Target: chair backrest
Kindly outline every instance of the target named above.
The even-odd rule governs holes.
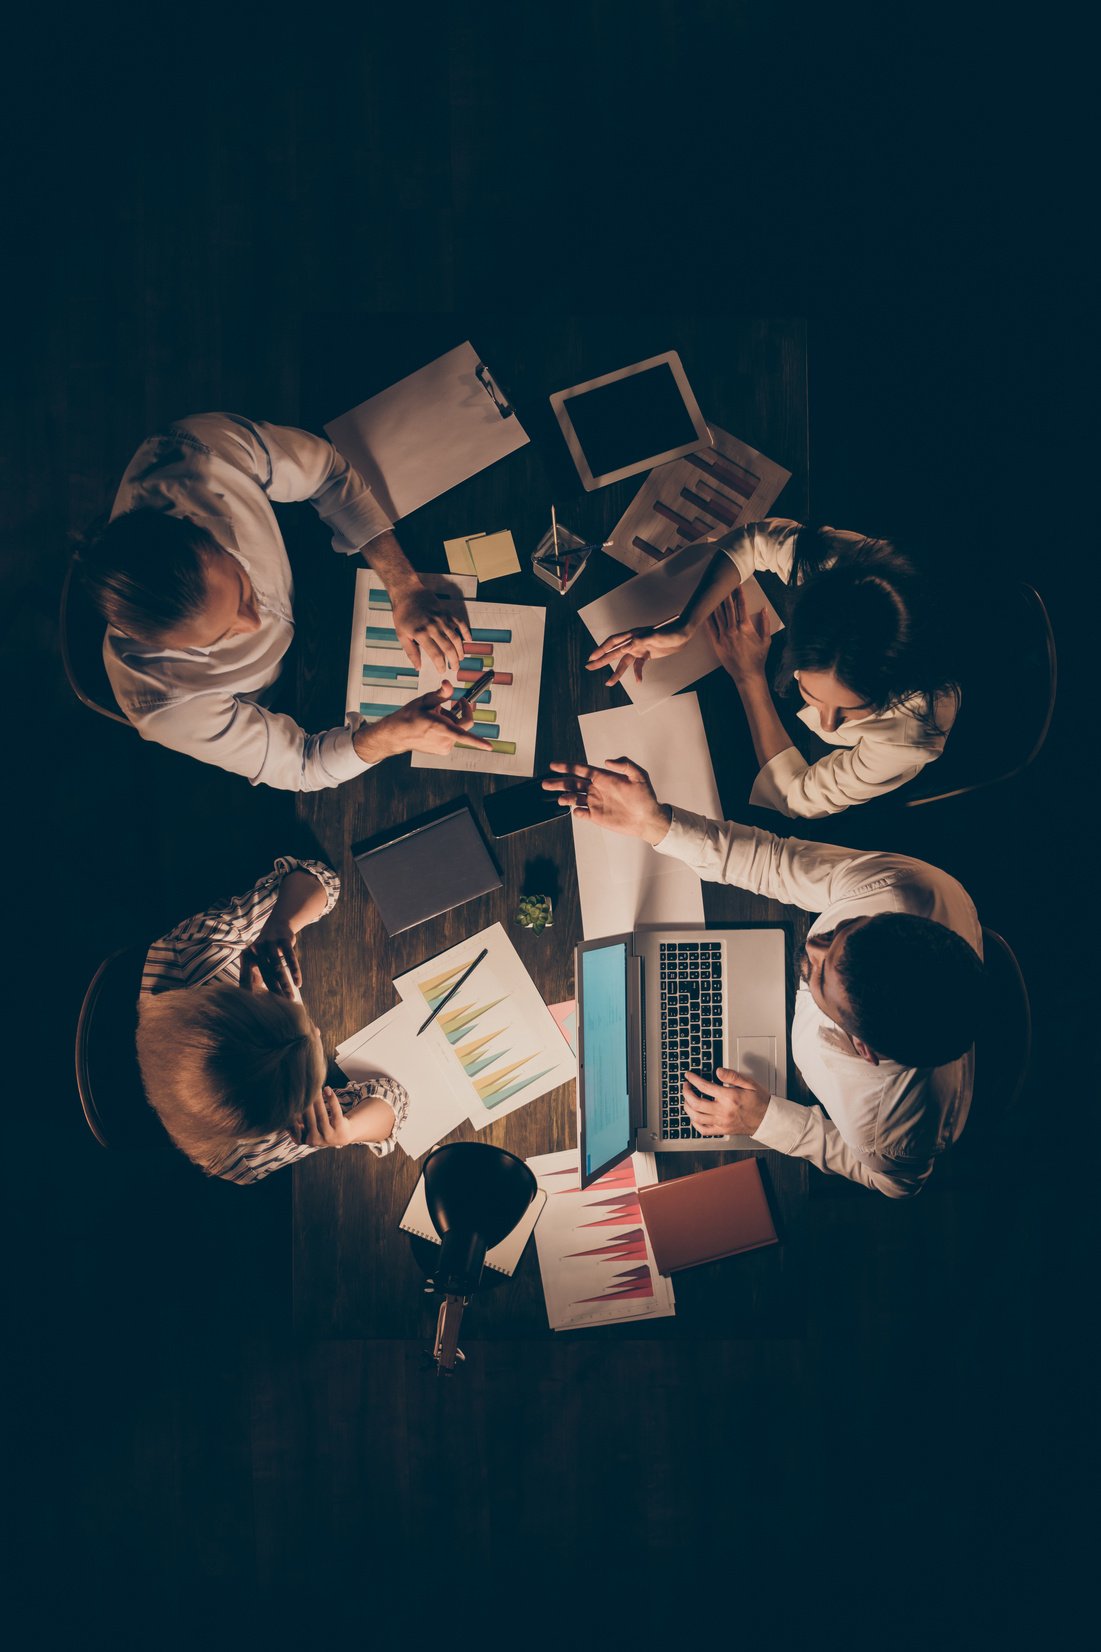
[[[107,1148],[146,1153],[176,1150],[147,1099],[142,1085],[135,1046],[140,982],[147,948],[144,944],[115,952],[99,966],[85,994],[78,1021],[75,1052],[77,1089],[86,1121],[96,1139]]]
[[[976,615],[971,663],[963,678],[961,709],[941,757],[898,793],[899,803],[912,808],[962,795],[1015,777],[1033,762],[1044,745],[1052,719],[1057,689],[1057,660],[1053,632],[1043,600],[1031,586],[1019,581],[984,600],[983,612]]]
[[[70,560],[61,592],[59,623],[59,638],[63,668],[70,687],[82,704],[101,715],[127,727],[133,726],[120,709],[112,691],[102,657],[105,624],[102,616],[90,601],[77,574],[75,561]]]
[[[1016,957],[1003,936],[985,927],[982,933],[988,988],[986,1012],[975,1045],[975,1079],[970,1114],[961,1140],[972,1151],[992,1136],[1020,1097],[1027,1075],[1031,1058],[1032,1024],[1028,990]]]

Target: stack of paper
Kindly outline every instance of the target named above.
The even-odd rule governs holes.
[[[637,838],[610,833],[574,813],[572,821],[584,937],[590,939],[626,933],[641,925],[702,926],[705,919],[699,875],[675,858],[659,855],[650,845]],[[645,714],[635,707],[624,707],[578,717],[588,763],[603,767],[609,758],[628,757],[648,771],[658,799],[715,819],[720,816],[720,802],[697,695],[689,693],[665,701]]]
[[[449,569],[458,575],[475,575],[482,583],[520,570],[520,565],[511,531],[505,530],[489,534],[481,532],[472,535],[444,540],[444,547]]]
[[[638,1189],[657,1183],[656,1161],[653,1154],[634,1153],[582,1192],[577,1148],[528,1159],[528,1164],[549,1198],[534,1235],[550,1328],[560,1330],[670,1316],[676,1312],[671,1282],[659,1274],[642,1217]]]

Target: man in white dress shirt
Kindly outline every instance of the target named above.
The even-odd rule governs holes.
[[[732,822],[716,822],[658,803],[645,771],[623,757],[605,766],[551,764],[565,779],[544,783],[584,820],[650,842],[659,853],[677,857],[710,881],[722,881],[818,914],[808,933],[791,1035],[793,1056],[805,1083],[826,1111],[770,1094],[745,1075],[719,1068],[715,1081],[690,1073],[683,1084],[686,1109],[701,1134],[740,1134],[897,1198],[918,1192],[939,1156],[962,1133],[973,1087],[974,1041],[984,989],[981,928],[973,904],[959,883],[934,867],[910,858],[779,837]]]
[[[399,641],[415,666],[423,653],[441,670],[456,671],[469,636],[465,625],[417,578],[368,485],[328,441],[299,430],[221,413],[188,417],[142,444],[123,477],[107,528],[78,555],[87,591],[108,622],[103,658],[116,700],[143,737],[277,789],[317,790],[351,780],[385,757],[409,750],[445,752],[458,740],[485,745],[471,730],[471,708],[446,709],[451,683],[371,725],[353,707],[342,726],[312,734],[266,705],[294,635],[292,572],[272,503],[309,500],[332,532],[334,550],[361,555],[387,586]]]

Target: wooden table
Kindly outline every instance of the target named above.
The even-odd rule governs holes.
[[[426,321],[318,317],[305,338],[305,418],[312,428],[469,336],[513,399],[533,443],[400,524],[400,540],[416,567],[442,570],[444,536],[511,528],[522,570],[486,588],[491,600],[545,605],[547,615],[536,764],[584,758],[576,715],[627,701],[582,664],[593,644],[575,610],[629,575],[620,564],[598,555],[564,598],[532,577],[526,559],[546,526],[552,498],[562,523],[587,538],[606,537],[642,478],[585,496],[545,407],[549,391],[665,349],[677,347],[706,416],[784,464],[794,474],[779,502],[781,513],[801,517],[807,509],[805,337],[803,323],[672,317]],[[350,858],[350,845],[465,793],[478,813],[486,790],[517,782],[416,769],[399,758],[340,788],[298,796],[296,807],[323,855],[343,876],[343,898],[327,921],[302,935],[306,998],[330,1049],[396,1003],[392,978],[497,920],[503,923],[546,1003],[573,997],[573,949],[582,934],[571,834],[563,821],[497,843],[505,887],[403,935],[389,939]],[[358,1151],[318,1154],[294,1169],[293,1291],[296,1329],[311,1336],[428,1338],[436,1311],[398,1223],[421,1168],[399,1151],[383,1160]],[[781,1246],[681,1274],[675,1280],[676,1318],[572,1333],[589,1337],[798,1336],[803,1325],[800,1238],[807,1187],[806,1165],[770,1152],[765,1158],[784,1234]],[[298,553],[299,713],[307,728],[330,726],[342,717],[353,569],[324,551],[324,535],[304,519]],[[514,1278],[481,1292],[466,1316],[464,1338],[549,1337],[534,1246],[530,1244]],[[753,760],[733,687],[720,671],[697,686],[725,809],[734,814],[749,792]],[[478,1137],[525,1157],[576,1144],[573,1083],[494,1123]],[[808,916],[727,887],[704,886],[708,923],[785,921],[793,955],[805,936]],[[511,922],[518,897],[525,889],[554,895],[554,926],[536,937]],[[662,1178],[723,1162],[714,1154],[658,1155]],[[453,1139],[475,1139],[468,1124]]]

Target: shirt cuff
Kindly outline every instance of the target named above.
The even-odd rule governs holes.
[[[670,806],[671,819],[668,833],[658,844],[652,845],[658,853],[686,861],[694,860],[700,844],[706,837],[709,823],[706,818],[684,809]]]
[[[808,1108],[783,1097],[772,1095],[761,1123],[753,1133],[752,1139],[764,1146],[785,1154],[793,1154],[802,1141],[806,1129]]]
[[[769,808],[791,818],[792,812],[788,799],[789,792],[805,772],[809,766],[795,746],[789,746],[776,755],[759,771],[750,794],[749,803],[755,806]]]
[[[344,728],[333,731],[322,747],[321,759],[325,771],[336,784],[356,778],[376,765],[362,759],[354,749],[353,737],[364,719],[359,718],[354,724],[350,721]]]

